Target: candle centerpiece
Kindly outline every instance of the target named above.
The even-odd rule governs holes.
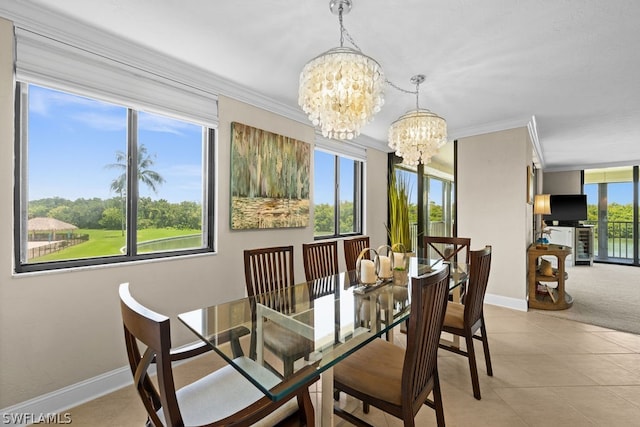
[[[379,272],[378,277],[383,280],[389,279],[393,277],[393,266],[394,262],[393,253],[390,246],[386,245],[382,245],[377,250],[378,254],[379,264]]]
[[[365,248],[359,254],[356,261],[356,277],[359,283],[365,285],[372,285],[376,284],[378,278],[380,266],[380,262],[377,251],[372,248]]]

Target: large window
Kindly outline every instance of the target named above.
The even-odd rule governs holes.
[[[350,235],[362,233],[362,162],[320,150],[315,149],[314,154],[314,234],[316,238],[324,238]]]
[[[21,272],[100,264],[211,251],[213,247],[212,232],[212,160],[214,132],[201,125],[33,84],[19,83],[16,99],[19,123],[16,135],[16,182],[20,185],[16,192],[16,270]]]

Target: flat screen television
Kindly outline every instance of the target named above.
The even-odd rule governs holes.
[[[552,194],[550,197],[551,214],[547,215],[543,215],[543,219],[547,225],[552,225],[554,221],[558,221],[558,226],[575,226],[579,225],[581,221],[587,220],[587,197],[583,194],[557,195]]]

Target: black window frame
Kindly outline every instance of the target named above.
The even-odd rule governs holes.
[[[315,233],[315,210],[314,213],[314,240],[322,240],[351,237],[361,235],[363,235],[363,217],[364,195],[363,189],[364,171],[364,161],[355,159],[345,156],[343,156],[338,153],[321,150],[319,150],[334,157],[334,226],[333,224],[334,233],[316,236]],[[340,233],[340,159],[348,159],[354,161],[354,169],[353,210],[354,224],[357,231],[346,233]],[[314,190],[316,186],[315,179],[315,170],[314,173]]]
[[[202,125],[206,135],[204,160],[205,164],[203,182],[206,192],[203,209],[204,211],[202,228],[204,237],[203,247],[199,248],[163,251],[138,254],[137,249],[137,180],[127,179],[126,240],[127,254],[34,263],[23,263],[21,255],[26,224],[23,197],[23,174],[26,169],[24,158],[22,135],[23,123],[22,86],[31,84],[26,81],[16,81],[15,88],[14,142],[14,268],[16,273],[24,273],[107,265],[154,259],[182,257],[197,254],[212,253],[216,251],[216,243],[214,239],[214,231],[216,226],[215,209],[215,178],[216,174],[215,151],[217,133],[216,128]],[[136,117],[139,110],[123,105],[127,110],[127,152],[128,158],[127,177],[136,176],[137,158],[137,132],[135,132],[137,124]],[[69,90],[63,89],[67,93],[87,97]],[[133,193],[136,197],[130,197]],[[44,87],[51,87],[38,84]]]

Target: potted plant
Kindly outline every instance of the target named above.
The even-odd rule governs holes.
[[[391,247],[394,254],[394,270],[399,271],[405,270],[408,266],[408,254],[413,251],[410,229],[409,212],[409,202],[410,186],[408,178],[404,175],[396,176],[395,171],[390,171],[389,176],[388,196],[389,204],[389,223],[387,227],[388,235]]]

